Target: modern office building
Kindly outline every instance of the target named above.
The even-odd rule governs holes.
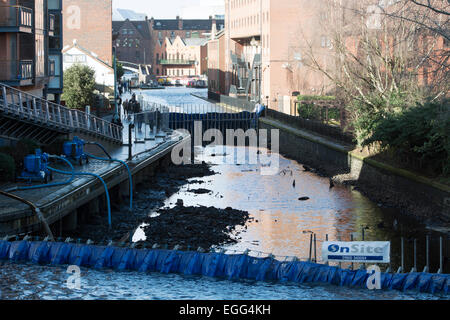
[[[62,90],[62,79],[61,50],[60,45],[62,40],[61,27],[61,14],[62,0],[1,0],[0,5],[0,82],[41,97],[47,98],[58,101]]]

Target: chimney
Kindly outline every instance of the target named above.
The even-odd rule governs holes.
[[[154,26],[154,17],[151,17],[150,21],[150,25],[148,26],[150,26],[150,30],[153,30]]]
[[[214,19],[212,23],[211,36],[211,40],[215,40],[216,38],[217,29],[216,22]]]
[[[179,17],[181,16],[177,16],[176,18],[178,22],[178,29],[181,30],[183,29],[183,20]]]

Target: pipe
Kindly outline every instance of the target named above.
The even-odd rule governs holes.
[[[16,195],[3,191],[0,190],[0,194],[7,197],[14,199],[23,203],[31,207],[32,211],[36,214],[39,220],[43,223],[45,230],[47,234],[53,242],[55,241],[54,237],[48,224],[45,218],[39,208],[31,202]]]
[[[63,182],[42,185],[23,187],[14,187],[6,190],[6,192],[22,191],[29,190],[33,190],[37,189],[48,188],[57,186],[61,186],[69,184],[74,180],[74,168],[72,164],[66,159],[63,157],[61,157],[53,155],[49,155],[49,158],[53,158],[62,160],[69,165],[69,166],[72,170],[72,172],[71,177],[67,180]]]
[[[99,147],[106,155],[109,159],[113,159],[112,158],[105,148],[100,143],[96,142],[87,142],[84,144],[89,145],[95,145]]]
[[[107,185],[103,179],[98,175],[93,173],[82,172],[78,172],[72,173],[63,171],[49,167],[48,168],[48,169],[57,173],[65,175],[70,175],[72,174],[76,176],[84,176],[82,175],[92,176],[98,178],[102,183],[105,189],[107,199],[108,219],[109,228],[111,229],[112,227],[111,211],[110,202],[110,198],[108,189]]]
[[[106,155],[109,159],[94,156],[90,154],[85,153],[88,157],[99,160],[104,161],[118,162],[124,165],[126,168],[128,172],[129,178],[129,182],[130,188],[129,186],[130,192],[130,204],[129,208],[131,212],[133,209],[133,193],[132,176],[131,171],[127,163],[124,161],[116,159],[113,159],[104,147],[104,146],[97,142],[88,142],[85,144],[90,145],[95,145],[99,147]]]
[[[133,189],[132,176],[131,171],[127,163],[124,161],[116,159],[108,159],[94,156],[86,153],[87,156],[94,159],[98,160],[114,162],[118,162],[124,165],[126,168],[128,172],[129,178],[130,201],[129,208],[131,212],[133,209]]]

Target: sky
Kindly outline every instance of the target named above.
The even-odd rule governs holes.
[[[149,18],[151,17],[163,19],[174,19],[178,15],[186,19],[190,19],[201,18],[206,19],[211,15],[220,14],[224,14],[224,0],[113,0],[113,7],[116,8],[133,10],[138,13],[146,14]]]

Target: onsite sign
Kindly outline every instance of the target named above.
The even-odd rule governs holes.
[[[324,242],[322,248],[322,259],[326,262],[349,262],[372,263],[390,263],[390,242]]]

